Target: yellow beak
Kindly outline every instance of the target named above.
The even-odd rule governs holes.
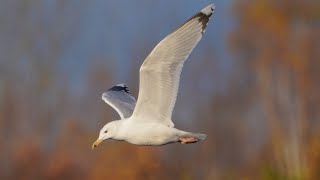
[[[93,143],[92,148],[92,149],[96,148],[103,140],[99,139],[98,139]]]

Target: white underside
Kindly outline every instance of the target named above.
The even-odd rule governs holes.
[[[133,121],[129,118],[130,119],[122,120],[121,126],[118,127],[117,131],[112,138],[114,139],[127,141],[127,142],[138,145],[162,145],[170,143],[177,142],[180,136],[191,134],[188,132],[182,131],[175,128],[171,128],[160,123],[156,123],[151,121],[151,123],[146,121]]]

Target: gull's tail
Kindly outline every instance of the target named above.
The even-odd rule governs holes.
[[[207,135],[206,134],[192,133],[190,134],[194,137],[195,137],[201,141],[206,139]]]

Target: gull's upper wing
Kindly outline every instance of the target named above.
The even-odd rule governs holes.
[[[120,84],[111,88],[102,94],[102,98],[103,100],[117,111],[121,118],[122,119],[129,118],[132,114],[135,107],[136,101],[134,97],[130,94],[128,87],[124,84]]]
[[[208,22],[215,8],[213,4],[210,4],[192,17],[161,41],[146,58],[140,69],[140,80],[139,95],[136,107],[132,116],[134,121],[157,121],[173,128],[174,125],[171,120],[172,113],[176,100],[179,85],[179,81],[182,68],[185,61],[200,40],[204,32]]]

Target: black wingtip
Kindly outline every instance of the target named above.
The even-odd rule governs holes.
[[[199,18],[199,22],[202,23],[202,33],[204,33],[209,21],[215,9],[215,5],[213,4],[211,4],[201,10],[196,16],[200,17]]]
[[[197,13],[187,20],[173,31],[173,33],[180,29],[183,26],[190,21],[196,18],[197,18],[200,23],[202,24],[201,33],[203,34],[207,26],[209,20],[213,13],[215,9],[215,5],[214,4],[210,4],[204,8],[199,12]]]
[[[119,84],[115,86],[114,86],[107,91],[120,91],[130,94],[130,92],[128,88],[125,84]]]

